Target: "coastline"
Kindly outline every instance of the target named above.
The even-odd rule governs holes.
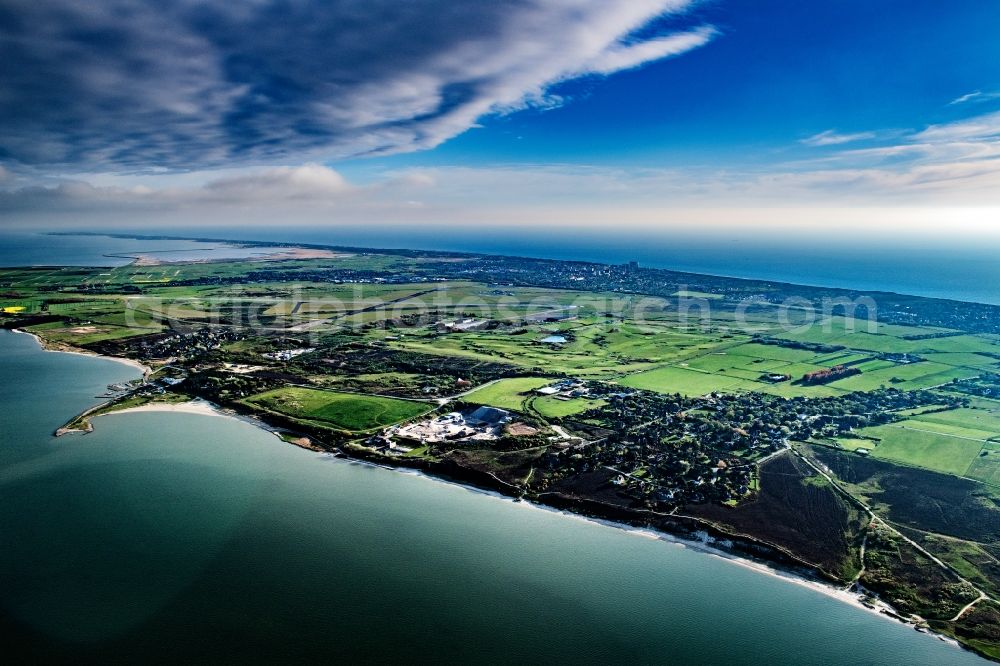
[[[148,377],[153,372],[152,368],[141,363],[135,360],[122,357],[108,356],[65,345],[49,343],[36,334],[19,328],[8,329],[13,333],[27,335],[35,339],[43,351],[70,354],[104,359],[128,365],[142,372],[144,378]]]
[[[940,634],[928,628],[919,627],[899,614],[888,604],[878,599],[873,606],[863,602],[865,595],[801,573],[807,567],[802,567],[798,571],[777,561],[771,562],[762,557],[744,556],[734,550],[727,550],[721,545],[728,539],[719,539],[704,532],[701,539],[688,538],[651,526],[641,527],[624,522],[571,510],[525,498],[517,497],[448,476],[445,472],[438,474],[426,470],[393,464],[389,460],[377,462],[354,456],[339,448],[334,452],[281,438],[282,429],[259,420],[228,410],[201,398],[196,398],[182,403],[153,402],[100,414],[94,417],[128,413],[169,412],[234,419],[273,434],[284,443],[304,448],[327,458],[340,459],[347,464],[357,464],[401,474],[416,475],[433,482],[449,485],[533,510],[540,510],[626,532],[630,534],[671,544],[725,560],[732,564],[806,588],[838,601],[898,623],[909,626],[926,635],[965,651],[975,652],[951,637]],[[10,329],[14,332],[26,334],[34,338],[42,350],[113,360],[150,373],[150,368],[137,361],[90,352],[49,347],[38,335],[18,329]],[[64,432],[93,432],[93,425],[88,423],[89,428],[84,431],[70,430]],[[98,405],[88,410],[84,415],[103,406]]]

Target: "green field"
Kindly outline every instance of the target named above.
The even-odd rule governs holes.
[[[796,341],[837,345],[856,350],[879,352],[909,353],[923,355],[938,353],[957,354],[979,354],[986,355],[998,353],[1000,346],[995,339],[985,335],[964,334],[945,337],[913,340],[914,335],[948,332],[943,329],[904,326],[879,323],[873,333],[866,320],[851,321],[841,317],[834,317],[799,330],[776,332],[775,337]],[[960,360],[969,361],[971,356]]]
[[[380,397],[296,387],[287,387],[266,392],[247,398],[244,402],[254,406],[302,420],[353,432],[359,432],[389,425],[417,416],[430,410],[433,406],[419,402]]]
[[[841,441],[841,445],[850,450],[857,448],[870,448],[872,457],[892,462],[915,466],[958,476],[968,476],[973,463],[978,461],[986,442],[970,435],[978,432],[954,426],[948,428],[913,420],[908,420],[893,424],[862,429],[859,434],[879,439],[878,444],[850,438]]]
[[[884,387],[893,387],[905,390],[913,390],[943,385],[954,379],[961,379],[976,376],[979,372],[966,368],[959,368],[926,361],[908,364],[895,364],[885,361],[874,361],[872,365],[860,364],[861,374],[832,382],[830,386],[846,391],[868,391]]]
[[[585,398],[578,398],[567,400],[561,400],[551,396],[534,395],[534,391],[551,383],[556,380],[549,378],[533,377],[503,379],[483,387],[466,396],[463,400],[469,403],[487,405],[520,412],[534,412],[543,417],[561,418],[573,415],[606,404],[601,400],[592,400]]]
[[[938,424],[956,426],[981,432],[985,435],[984,439],[1000,438],[1000,411],[994,411],[986,409],[954,409],[949,411],[925,413],[912,417],[916,420],[930,424]]]
[[[987,444],[972,463],[967,472],[967,476],[977,479],[1000,489],[1000,444]]]
[[[550,396],[536,397],[531,402],[531,408],[544,417],[555,418],[562,418],[575,415],[606,404],[605,400],[597,400],[582,398],[576,398],[568,400],[561,400]]]
[[[633,388],[644,389],[664,393],[678,393],[689,396],[698,396],[717,391],[739,391],[758,390],[759,383],[733,376],[729,376],[673,366],[668,366],[627,376],[618,381],[621,385]]]
[[[516,378],[503,379],[483,387],[464,397],[464,401],[474,404],[488,405],[516,411],[526,411],[525,402],[532,394],[535,389],[545,386],[554,380],[541,377],[521,377]]]
[[[641,326],[625,323],[611,325],[592,311],[586,300],[575,312],[579,315],[576,319],[557,323],[530,323],[512,328],[444,334],[417,330],[389,343],[392,348],[415,352],[461,356],[488,361],[514,364],[524,368],[525,374],[566,374],[581,377],[605,378],[654,367],[659,364],[702,354],[719,346],[724,341],[718,336],[657,323]],[[566,337],[567,342],[559,345],[545,344],[540,341],[551,333]]]

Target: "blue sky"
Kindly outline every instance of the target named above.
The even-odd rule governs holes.
[[[832,128],[843,134],[907,129],[960,119],[977,112],[1000,108],[1000,98],[990,105],[949,105],[952,100],[974,91],[1000,91],[1000,4],[978,0],[937,1],[929,0],[838,0],[831,2],[795,2],[787,0],[732,1],[718,0],[694,7],[689,17],[716,26],[721,33],[708,45],[682,55],[609,77],[588,77],[552,87],[551,91],[569,100],[556,110],[533,110],[481,119],[482,128],[470,130],[430,152],[361,166],[433,164],[491,164],[499,162],[547,162],[655,166],[707,164],[720,159],[732,164],[755,164],[813,156],[815,150],[798,141]]]
[[[985,0],[833,0],[826,2],[782,0],[418,0],[266,0],[250,5],[184,0],[167,5],[136,0],[105,0],[84,5],[68,0],[16,0],[0,10],[0,123],[0,224],[27,226],[108,223],[257,224],[280,217],[303,224],[546,223],[600,225],[611,219],[638,226],[738,224],[835,224],[846,208],[857,212],[857,225],[965,225],[971,233],[1000,233],[993,221],[1000,216],[1000,3]]]

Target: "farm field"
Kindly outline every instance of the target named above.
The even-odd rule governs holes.
[[[686,396],[700,396],[716,391],[744,391],[755,390],[759,383],[744,379],[674,366],[668,366],[627,376],[617,382],[622,385],[633,388],[650,390],[662,393],[679,393]]]
[[[985,444],[979,455],[972,463],[967,472],[967,476],[979,480],[996,488],[1000,493],[1000,444],[995,443]]]
[[[249,397],[243,401],[248,404],[295,418],[354,432],[359,432],[385,426],[412,418],[430,410],[432,405],[411,401],[380,397],[296,387],[285,387]]]
[[[540,396],[531,400],[530,405],[533,410],[544,417],[555,418],[562,418],[575,415],[606,404],[605,400],[597,400],[582,398],[575,398],[567,400],[561,400],[551,396]]]
[[[832,382],[829,386],[845,391],[868,391],[883,387],[893,387],[905,390],[915,390],[943,385],[955,379],[962,379],[975,376],[980,373],[971,369],[954,367],[926,361],[906,364],[896,364],[886,361],[875,361],[870,365],[862,364],[858,366],[863,373]]]
[[[545,386],[553,381],[549,378],[539,377],[522,377],[516,378],[503,379],[479,389],[464,397],[463,401],[475,404],[488,405],[505,409],[525,412],[525,401],[530,398],[532,392],[536,389]]]
[[[696,354],[689,354],[684,361],[628,376],[620,380],[621,385],[667,393],[679,392],[685,395],[701,395],[714,391],[755,391],[785,397],[809,396],[824,397],[839,395],[845,392],[834,385],[802,385],[793,382],[804,374],[840,363],[848,363],[866,359],[866,355],[843,351],[823,353],[736,340],[735,342],[717,346]],[[786,374],[792,377],[792,381],[773,383],[761,380],[761,376],[769,373]]]
[[[940,412],[932,412],[913,416],[914,420],[932,424],[952,425],[984,432],[987,439],[994,438],[1000,438],[1000,410],[962,408]]]
[[[879,439],[877,443],[861,439],[848,438],[840,441],[843,447],[851,450],[858,448],[869,448],[872,457],[889,462],[910,465],[957,476],[969,476],[970,467],[979,459],[984,448],[988,444],[983,440],[970,436],[979,432],[959,427],[942,428],[916,420],[906,420],[894,424],[861,429],[858,434]],[[986,470],[981,470],[976,478],[981,478]],[[1000,455],[995,461],[1000,464]]]
[[[931,362],[901,363],[876,358],[869,354],[846,349],[834,352],[817,352],[752,342],[728,347],[723,351],[711,352],[686,360],[679,368],[710,373],[716,377],[715,384],[704,379],[694,382],[697,390],[708,386],[710,390],[753,390],[786,397],[808,396],[827,397],[854,391],[868,391],[884,387],[912,390],[943,385],[953,380],[976,376],[980,371],[964,365]],[[795,383],[803,374],[840,364],[857,367],[863,373],[822,385],[805,386]],[[658,373],[654,369],[648,376],[622,380],[625,385],[669,392],[679,390],[671,379],[695,379],[683,373]],[[793,378],[789,382],[770,383],[759,379],[765,373],[787,374]],[[969,361],[968,355],[963,355],[964,361]]]
[[[929,361],[954,367],[967,368],[979,371],[997,372],[1000,368],[1000,358],[981,354],[962,352],[933,352],[923,354],[924,358]]]
[[[946,334],[950,331],[920,327],[910,327],[880,323],[871,329],[868,321],[856,320],[852,323],[843,317],[834,317],[811,326],[789,331],[774,332],[775,337],[792,341],[844,346],[849,349],[876,352],[906,353],[919,355],[936,353],[993,354],[1000,352],[1000,345],[994,337],[983,335],[961,334],[919,339],[921,335]]]

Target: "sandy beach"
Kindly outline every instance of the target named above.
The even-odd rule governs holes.
[[[241,420],[237,416],[224,412],[210,402],[202,400],[193,400],[188,402],[176,403],[153,402],[120,410],[108,412],[99,416],[105,416],[129,413],[150,412],[168,412],[194,414],[209,416],[216,416]]]
[[[256,419],[225,410],[206,400],[198,398],[189,401],[178,403],[159,402],[155,401],[140,405],[103,413],[92,417],[95,419],[106,416],[112,416],[122,414],[164,412],[219,417],[240,421],[273,434],[278,434],[278,430]],[[302,448],[311,448],[306,446]]]

